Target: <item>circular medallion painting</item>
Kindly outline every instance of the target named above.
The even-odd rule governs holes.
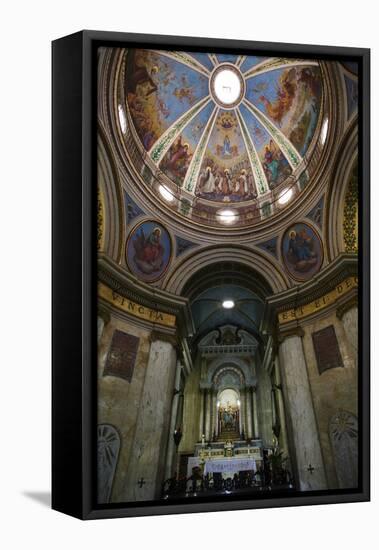
[[[144,282],[152,282],[157,280],[163,276],[170,262],[172,249],[171,240],[169,233],[160,223],[150,220],[139,223],[132,231],[129,236],[126,246],[126,261],[131,272]]]
[[[304,281],[309,279],[319,271],[323,262],[323,248],[321,240],[316,230],[306,223],[296,223],[288,228],[285,233],[282,240],[282,255],[285,266],[292,278],[300,281]]]

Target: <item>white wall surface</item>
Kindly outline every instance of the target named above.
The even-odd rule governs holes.
[[[305,2],[300,0],[240,1],[224,0],[204,2],[99,0],[25,1],[2,1],[1,10],[0,104],[1,176],[1,311],[0,315],[1,367],[0,524],[0,543],[3,549],[73,550],[85,547],[89,549],[151,548],[157,549],[231,548],[300,549],[341,548],[345,550],[376,546],[379,508],[377,498],[378,472],[378,412],[377,381],[378,339],[373,338],[373,503],[356,504],[100,521],[84,523],[50,510],[47,504],[50,481],[50,187],[50,76],[50,40],[84,28],[104,30],[187,35],[272,41],[368,47],[372,47],[373,123],[372,203],[378,208],[378,120],[377,103],[379,66],[377,56],[379,34],[375,1],[359,0]],[[378,289],[373,287],[373,335],[377,326]],[[379,254],[373,255],[373,284],[378,271]],[[378,235],[379,215],[373,218],[372,235]]]

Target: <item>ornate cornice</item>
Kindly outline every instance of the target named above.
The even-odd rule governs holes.
[[[157,288],[140,281],[106,256],[100,254],[98,260],[98,280],[120,295],[147,308],[154,309],[164,313],[174,315],[177,319],[178,330],[183,337],[190,336],[195,332],[189,301],[185,298],[170,294]]]
[[[272,327],[276,327],[278,314],[301,307],[316,301],[335,289],[342,283],[351,277],[357,277],[358,271],[358,259],[356,255],[348,254],[342,254],[309,281],[280,293],[274,295],[267,298],[266,305],[261,327],[264,332],[268,333],[272,332]],[[356,288],[352,288],[352,292],[356,292]],[[294,323],[298,323],[298,319],[294,319]]]

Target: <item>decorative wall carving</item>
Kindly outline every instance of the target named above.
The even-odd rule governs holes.
[[[219,375],[219,372],[215,378],[215,383],[220,387],[240,387],[241,383],[241,376],[233,369],[225,369]]]
[[[110,500],[113,481],[117,465],[120,447],[120,438],[118,433],[112,425],[108,424],[99,424],[97,431],[97,501],[99,504],[108,503]]]
[[[330,420],[329,429],[329,433],[334,455],[336,472],[340,488],[355,488],[358,484],[358,420],[356,416],[346,411],[338,411]]]

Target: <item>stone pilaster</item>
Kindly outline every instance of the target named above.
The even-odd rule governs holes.
[[[252,391],[252,400],[253,420],[253,438],[255,439],[259,439],[260,435],[259,434],[259,422],[258,417],[257,396],[257,388],[253,386]]]
[[[299,329],[281,337],[279,348],[279,357],[287,409],[290,417],[299,486],[299,490],[319,490],[326,489],[327,485],[317,426],[313,405],[302,341],[302,331]]]
[[[216,437],[218,437],[219,433],[219,406],[217,404],[217,392],[216,394],[216,413],[215,411],[216,416],[215,421],[215,425]]]
[[[211,427],[211,391],[210,389],[206,389],[206,397],[205,418],[205,438],[208,442],[211,438],[211,433],[210,435]]]
[[[200,409],[199,430],[199,441],[202,441],[202,436],[205,435],[204,421],[205,415],[205,403],[204,405],[205,397],[205,392],[200,388]]]
[[[149,356],[141,399],[138,405],[138,415],[132,451],[133,459],[130,463],[126,478],[126,484],[124,492],[124,501],[138,501],[159,499],[161,486],[163,479],[164,467],[167,445],[176,367],[176,352],[173,344],[168,341],[163,341],[156,337],[151,343]]]
[[[173,474],[172,469],[175,452],[175,447],[173,435],[176,428],[180,391],[180,381],[182,366],[179,360],[177,362],[174,389],[174,393],[172,401],[170,427],[168,436],[167,451],[166,464],[165,479],[171,478]]]
[[[242,418],[241,420],[242,430],[244,433],[245,438],[246,438],[247,426],[247,422],[246,397],[246,389],[244,388],[242,389],[241,390],[240,395],[241,407],[240,407]]]
[[[252,414],[252,400],[251,389],[250,387],[246,389],[246,429],[247,431],[246,436],[249,440],[253,437],[253,433]]]
[[[216,431],[216,427],[217,409],[217,396],[215,390],[212,390],[211,405],[211,428],[210,439],[213,439],[213,436]]]

